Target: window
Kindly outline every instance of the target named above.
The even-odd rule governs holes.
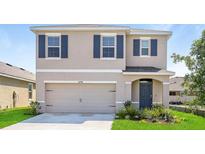
[[[149,56],[149,40],[141,40],[141,56]]]
[[[178,91],[170,91],[169,94],[171,96],[181,96],[182,94],[182,92]]]
[[[48,56],[46,57],[53,58],[59,58],[60,56],[60,37],[58,36],[48,36]]]
[[[172,91],[170,91],[169,94],[171,96],[176,96],[176,92]]]
[[[27,98],[32,99],[33,86],[33,85],[34,84],[30,83],[28,85],[28,95],[29,97]]]
[[[115,56],[115,36],[103,36],[102,39],[102,57],[105,58],[114,58]]]

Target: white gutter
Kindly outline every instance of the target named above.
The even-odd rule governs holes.
[[[31,27],[30,30],[33,31],[64,31],[64,30],[68,31],[83,30],[89,31],[90,30],[129,30],[129,28],[123,27]]]
[[[114,27],[105,27],[101,26],[97,27],[86,27],[84,26],[80,27],[76,26],[78,27],[72,26],[74,27],[58,26],[32,26],[34,27],[30,27],[30,30],[34,32],[39,31],[87,31],[94,30],[99,31],[97,30],[104,31],[112,31],[117,30],[128,31],[126,32],[130,35],[166,35],[171,36],[172,34],[172,32],[168,31],[162,31],[152,30],[154,31],[147,30],[139,31],[137,28],[136,30],[129,27],[122,27],[118,26]]]
[[[168,32],[131,32],[128,34],[133,35],[172,35],[172,33]]]
[[[0,73],[0,76],[2,76],[14,79],[25,81],[35,83],[35,81],[33,80],[31,80],[23,78],[10,75],[6,74]]]

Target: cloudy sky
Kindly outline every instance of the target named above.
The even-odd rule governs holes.
[[[0,61],[6,62],[16,66],[22,67],[32,72],[35,72],[35,36],[29,29],[30,25],[0,25]],[[168,24],[162,25],[158,25],[154,24],[144,25],[145,24],[138,25],[133,24],[129,27],[144,29],[169,30],[173,32],[172,36],[168,42],[168,63],[167,61],[168,70],[176,72],[176,76],[183,76],[186,72],[187,74],[187,70],[183,64],[173,64],[170,57],[174,52],[182,55],[186,55],[189,53],[192,42],[196,39],[200,37],[202,30],[205,29],[205,25],[166,25]]]

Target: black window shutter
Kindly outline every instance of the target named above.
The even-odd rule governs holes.
[[[133,56],[140,56],[140,39],[134,39],[133,42]]]
[[[123,58],[124,44],[124,36],[122,35],[117,35],[117,58]]]
[[[157,42],[158,44],[157,40],[158,39],[151,39],[151,56],[157,56]]]
[[[68,58],[68,35],[61,35],[61,58]]]
[[[100,58],[100,35],[94,35],[93,40],[93,57],[96,58]]]
[[[45,35],[38,35],[38,57],[41,58],[45,58]]]

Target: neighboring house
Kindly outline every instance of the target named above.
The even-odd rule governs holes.
[[[171,32],[167,31],[149,30],[132,29],[128,27],[120,26],[98,25],[65,25],[63,26],[39,26],[31,27],[31,29],[36,35],[36,49],[37,47],[36,62],[37,92],[37,100],[41,105],[41,112],[62,112],[91,113],[113,113],[123,106],[123,103],[127,100],[131,100],[137,106],[142,108],[146,107],[150,107],[154,104],[158,103],[168,107],[169,103],[169,79],[174,73],[167,70],[167,40],[171,37]]]
[[[11,65],[11,64],[0,62],[0,109],[17,107],[21,107],[28,106],[30,101],[36,99],[35,84],[35,77],[32,73],[25,70],[25,69],[14,66]]]
[[[184,81],[184,78],[182,77],[174,77],[170,79],[169,94],[169,99],[170,103],[174,103],[172,104],[178,103],[182,103],[193,100],[194,98],[194,96],[188,96],[184,94],[184,87],[182,85]]]

